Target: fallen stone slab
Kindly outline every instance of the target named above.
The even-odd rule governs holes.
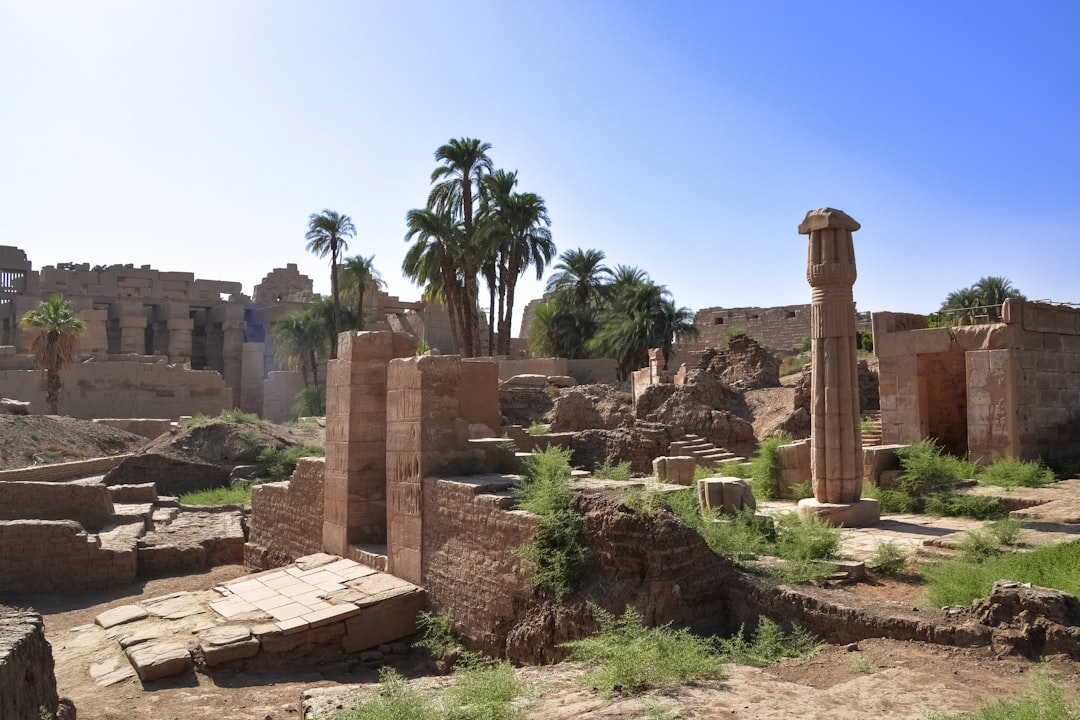
[[[204,661],[207,666],[215,666],[223,663],[255,656],[260,650],[260,641],[253,637],[249,627],[241,625],[213,627],[200,633],[200,648],[202,652]]]
[[[140,606],[134,605],[123,605],[100,613],[95,619],[95,623],[104,629],[108,629],[120,625],[144,619],[148,616],[148,612]]]
[[[143,682],[148,682],[185,673],[194,667],[194,662],[188,649],[178,643],[172,642],[155,642],[151,641],[127,648],[125,652],[129,661]]]
[[[0,414],[23,415],[30,415],[30,402],[16,400],[8,398],[0,398]]]

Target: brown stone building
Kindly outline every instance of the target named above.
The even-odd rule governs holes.
[[[968,326],[929,328],[926,316],[898,313],[873,314],[875,352],[879,359],[880,394],[883,442],[910,443],[925,437],[936,438],[948,451],[986,461],[1001,457],[1052,460],[1080,454],[1080,309],[1070,306],[1010,299],[1004,303],[1001,323]]]

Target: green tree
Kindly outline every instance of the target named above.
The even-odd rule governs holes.
[[[484,178],[485,197],[489,198],[487,215],[484,230],[494,271],[489,274],[489,287],[493,280],[498,289],[498,310],[496,315],[493,286],[490,316],[498,327],[497,354],[509,354],[515,294],[517,282],[530,266],[535,266],[538,281],[555,253],[550,228],[551,221],[543,198],[532,192],[521,193],[512,191],[517,181],[517,174],[499,170]]]
[[[359,256],[345,259],[341,266],[341,273],[348,282],[356,303],[356,321],[358,330],[364,330],[363,302],[365,295],[369,292],[373,293],[386,286],[378,271],[374,266],[374,255],[366,258]]]
[[[461,223],[461,239],[458,259],[461,268],[464,292],[460,300],[462,306],[464,351],[467,356],[475,356],[479,346],[479,329],[477,318],[479,251],[476,241],[476,221],[479,187],[483,177],[494,168],[488,153],[492,145],[473,138],[457,138],[435,150],[435,159],[442,164],[432,172],[431,182],[436,183],[429,194],[427,209],[446,214]]]
[[[555,273],[549,279],[545,289],[545,293],[552,293],[579,307],[598,307],[603,303],[605,283],[613,279],[613,272],[604,265],[605,255],[602,251],[577,249],[566,251],[559,256],[559,261],[554,267]]]
[[[589,307],[577,307],[570,304],[550,300],[536,307],[533,321],[530,327],[528,341],[530,353],[533,357],[563,357],[571,359],[580,359],[589,357],[585,342],[595,334],[597,327],[596,310]]]
[[[58,295],[42,301],[37,307],[26,312],[19,321],[24,330],[39,333],[32,341],[30,348],[35,367],[46,375],[46,398],[51,414],[58,414],[59,393],[62,387],[60,371],[74,364],[79,344],[79,338],[86,330],[86,324],[73,313],[71,302]]]
[[[405,237],[406,242],[415,241],[407,251],[401,270],[405,275],[424,288],[425,297],[442,302],[448,310],[452,339],[457,351],[464,352],[465,306],[462,300],[465,290],[461,270],[460,253],[464,241],[462,224],[448,213],[427,209],[412,209],[406,215],[407,231]]]
[[[284,315],[271,325],[271,334],[275,343],[275,356],[282,365],[290,369],[300,370],[305,388],[309,387],[308,374],[311,370],[315,388],[319,386],[318,375],[318,362],[321,357],[325,357],[329,348],[327,324],[319,311],[312,306],[303,310],[298,310]]]
[[[988,322],[999,322],[1001,318],[1001,308],[1006,299],[1013,298],[1024,300],[1025,296],[1015,288],[1007,278],[1000,276],[990,276],[982,278],[971,286],[951,292],[946,298],[939,311],[942,319],[946,324],[961,325],[975,324],[982,317],[986,317]]]
[[[352,222],[348,215],[325,209],[321,213],[309,215],[308,230],[304,237],[308,240],[307,250],[321,257],[330,256],[331,274],[331,296],[333,304],[333,321],[330,329],[332,334],[331,349],[331,356],[336,358],[337,344],[337,334],[341,329],[340,314],[340,305],[338,287],[338,258],[348,247],[347,238],[354,237],[356,232]]]

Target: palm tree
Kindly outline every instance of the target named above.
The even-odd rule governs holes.
[[[425,295],[443,300],[448,310],[455,350],[464,348],[463,335],[466,324],[465,306],[461,299],[465,291],[459,269],[463,232],[462,223],[451,217],[449,213],[442,213],[429,209],[412,209],[406,215],[407,231],[405,241],[416,241],[407,251],[402,267],[403,273],[418,284],[425,286]]]
[[[528,342],[530,353],[533,357],[564,357],[570,359],[581,359],[590,357],[585,344],[597,332],[596,310],[588,307],[580,308],[563,303],[549,301],[538,305],[529,332]]]
[[[386,286],[380,274],[373,264],[374,255],[367,258],[360,256],[345,259],[341,266],[342,273],[351,283],[352,292],[356,299],[356,311],[357,329],[362,330],[364,325],[363,310],[363,302],[366,292],[374,292]]]
[[[1026,297],[1011,285],[1011,281],[1002,276],[990,276],[979,279],[972,287],[978,296],[980,304],[987,308],[990,322],[999,322],[1001,317],[1001,308],[1006,299],[1013,298],[1022,300]]]
[[[490,220],[485,228],[492,239],[488,242],[496,261],[499,302],[498,314],[499,354],[509,354],[516,283],[530,265],[535,266],[538,281],[554,255],[555,249],[550,230],[550,218],[543,198],[534,193],[515,193],[512,188],[516,185],[516,174],[499,170],[485,177],[484,186],[490,196],[491,207]],[[491,316],[495,317],[493,291]]]
[[[601,251],[576,249],[567,251],[561,254],[558,262],[554,267],[556,273],[549,279],[545,289],[545,293],[554,293],[568,300],[579,307],[598,307],[603,303],[605,282],[613,277],[611,270],[604,265],[605,254]]]
[[[339,254],[348,249],[347,238],[354,237],[356,231],[348,215],[325,209],[319,214],[309,215],[308,230],[304,237],[308,240],[307,250],[322,258],[330,254],[331,274],[331,293],[334,309],[331,331],[333,338],[331,345],[332,358],[337,356],[337,334],[340,329],[340,306],[338,292],[338,275],[337,268]]]
[[[52,415],[58,414],[59,393],[62,386],[59,371],[74,364],[79,343],[79,338],[86,330],[86,324],[75,316],[70,302],[58,295],[42,301],[37,307],[26,312],[20,320],[20,325],[24,330],[38,332],[30,347],[35,367],[46,375],[47,402]]]
[[[971,286],[950,292],[940,310],[947,324],[968,325],[973,324],[978,310],[982,304],[977,292]]]
[[[328,346],[327,326],[320,312],[315,307],[299,310],[284,315],[271,325],[271,333],[275,343],[275,356],[282,365],[291,369],[300,370],[305,388],[309,388],[308,375],[309,368],[312,373],[315,387],[319,386],[318,375],[318,362],[320,357],[325,357]]]
[[[451,139],[435,151],[435,159],[443,164],[432,171],[431,182],[436,183],[428,197],[428,210],[444,213],[461,222],[462,236],[460,261],[465,291],[460,299],[464,324],[463,331],[466,355],[473,356],[479,344],[478,324],[475,319],[478,296],[478,249],[475,245],[476,220],[476,205],[479,194],[479,185],[484,175],[492,171],[493,165],[487,154],[492,145],[473,138]]]

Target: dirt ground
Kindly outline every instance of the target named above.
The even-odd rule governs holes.
[[[146,438],[97,423],[60,416],[32,415],[0,415],[0,437],[4,438],[0,446],[0,470],[28,467],[37,464],[63,462],[134,452],[149,442]]]
[[[961,649],[917,643],[874,639],[860,642],[857,647],[826,646],[814,657],[786,662],[766,670],[730,666],[724,679],[638,698],[600,698],[574,684],[579,669],[572,665],[521,669],[520,676],[536,692],[527,718],[640,718],[650,703],[675,710],[682,718],[827,718],[852,720],[870,717],[923,718],[926,710],[968,711],[994,696],[1022,691],[1035,664],[1019,658],[994,658],[987,649]],[[95,656],[104,649],[85,645],[78,629],[105,609],[178,591],[205,589],[246,573],[241,566],[221,566],[204,573],[146,580],[130,588],[68,599],[43,596],[25,596],[5,599],[10,604],[34,607],[45,616],[46,634],[53,647],[59,693],[74,700],[80,720],[277,720],[302,717],[302,693],[314,694],[313,706],[330,710],[344,701],[346,685],[375,683],[378,673],[353,659],[293,658],[291,667],[275,667],[264,662],[234,665],[144,685],[132,677],[106,686],[99,681],[111,668],[95,665]],[[920,592],[916,585],[884,579],[837,590],[871,596],[883,601],[916,603]],[[1054,658],[1043,665],[1067,687],[1080,692],[1080,664]],[[396,669],[420,682],[440,682],[438,678],[422,677],[427,669],[418,654]]]

